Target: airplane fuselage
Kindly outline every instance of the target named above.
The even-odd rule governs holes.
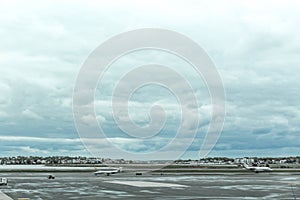
[[[94,172],[94,176],[95,174],[96,176],[102,174],[104,174],[108,176],[112,174],[114,174],[118,173],[122,171],[122,168],[118,168],[104,167],[100,167],[98,171]]]
[[[253,171],[257,173],[260,172],[269,172],[273,170],[269,167],[259,167],[249,166],[246,164],[244,164],[244,167],[245,169]]]

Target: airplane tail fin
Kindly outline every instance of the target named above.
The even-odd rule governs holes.
[[[243,167],[246,169],[250,168],[249,167],[246,163],[243,163]]]
[[[123,171],[123,168],[121,167],[119,167],[118,171],[121,172]]]

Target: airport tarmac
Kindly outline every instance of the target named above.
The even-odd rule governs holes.
[[[242,199],[293,199],[295,194],[296,198],[300,198],[300,175],[291,173],[263,173],[259,174],[253,173],[237,174],[233,173],[227,174],[196,174],[192,175],[176,174],[164,174],[164,175],[148,173],[141,176],[136,176],[135,173],[122,173],[109,176],[94,176],[91,172],[68,173],[52,173],[56,178],[50,180],[47,178],[50,173],[30,173],[13,172],[9,173],[0,173],[0,177],[4,177],[8,178],[9,182],[8,186],[0,186],[0,191],[14,199],[23,198],[30,198],[31,200],[50,199],[147,199]]]

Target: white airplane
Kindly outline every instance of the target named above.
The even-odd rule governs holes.
[[[94,172],[95,177],[96,176],[102,174],[104,174],[108,176],[112,174],[114,174],[122,172],[122,167],[117,168],[107,167],[101,167],[97,170],[99,171]]]
[[[7,178],[0,178],[0,185],[7,185],[8,183],[8,182]]]
[[[262,172],[269,172],[273,170],[269,167],[261,167],[249,166],[245,163],[243,163],[244,168],[248,170],[251,170],[257,173]]]

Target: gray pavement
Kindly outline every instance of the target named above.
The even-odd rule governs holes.
[[[0,200],[12,200],[12,198],[11,198],[5,194],[0,191]]]
[[[0,173],[0,177],[7,177],[9,180],[9,186],[0,186],[0,190],[14,199],[23,198],[38,199],[103,199],[293,199],[292,189],[294,190],[296,197],[300,198],[300,175],[291,173],[275,173],[257,174],[253,173],[239,174],[206,174],[199,175],[167,174],[163,175],[150,173],[137,176],[133,173],[124,173],[107,176],[102,176],[96,177],[91,173],[87,172],[71,173],[54,173],[56,178],[53,180],[46,179],[49,173],[16,173]]]

